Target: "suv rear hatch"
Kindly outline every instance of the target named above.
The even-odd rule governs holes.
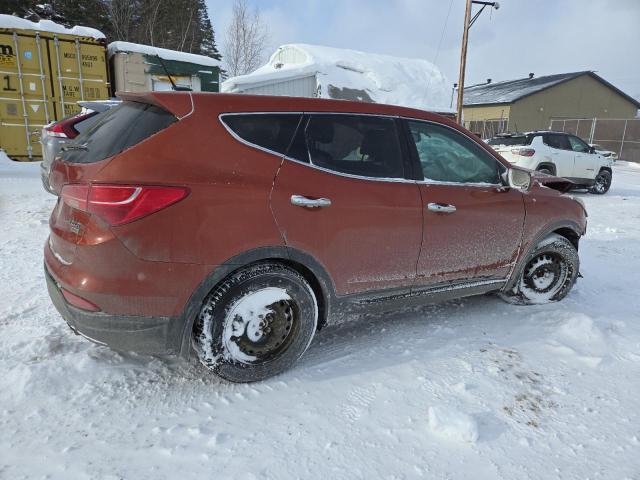
[[[522,157],[530,157],[535,154],[535,150],[530,147],[534,136],[530,134],[506,134],[494,137],[489,140],[488,143],[492,148],[504,158],[511,163],[517,164]]]
[[[125,101],[120,105],[104,113],[99,121],[69,144],[53,164],[49,180],[52,187],[59,196],[58,202],[50,218],[51,235],[49,245],[54,256],[65,265],[73,263],[78,245],[93,245],[112,239],[110,225],[132,221],[142,215],[153,213],[155,206],[168,202],[174,202],[184,197],[184,192],[178,189],[129,185],[93,185],[92,181],[98,172],[121,153],[132,148],[179,120],[157,102]],[[136,100],[146,99],[138,96]]]

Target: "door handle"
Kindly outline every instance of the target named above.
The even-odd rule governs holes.
[[[312,199],[304,196],[298,195],[292,195],[290,199],[291,204],[297,206],[308,208],[323,208],[331,206],[331,202],[329,199],[325,198]]]
[[[439,213],[453,213],[456,211],[456,207],[454,205],[435,203],[429,203],[427,206],[428,210]]]

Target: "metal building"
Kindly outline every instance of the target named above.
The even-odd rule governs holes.
[[[266,64],[250,74],[230,78],[223,82],[222,92],[235,93],[312,97],[351,100],[398,105],[447,113],[452,112],[450,105],[450,83],[437,67],[426,60],[397,57],[323,46],[303,44],[288,44],[278,48]]]
[[[126,42],[117,41],[108,44],[108,54],[115,92],[120,91],[134,92],[171,90],[172,86],[167,71],[177,86],[187,87],[195,91],[217,92],[219,89],[221,62],[210,57]]]
[[[531,73],[527,78],[508,81],[492,82],[466,87],[464,93],[463,115],[466,127],[486,137],[504,131],[527,131],[550,128],[552,120],[565,119],[582,119],[605,118],[628,119],[635,117],[640,107],[640,102],[614,86],[592,71],[577,72],[536,77]]]

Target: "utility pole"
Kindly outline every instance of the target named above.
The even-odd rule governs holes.
[[[469,29],[477,19],[486,6],[491,6],[497,10],[500,6],[498,2],[494,2],[474,0],[467,0],[466,4],[463,34],[461,52],[460,68],[458,85],[457,108],[457,122],[461,125],[463,125],[463,120],[462,116],[463,108],[464,86],[466,65],[467,50]],[[472,6],[474,4],[482,5],[479,11],[471,18]]]

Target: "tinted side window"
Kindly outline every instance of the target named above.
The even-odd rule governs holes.
[[[311,162],[315,165],[338,172],[368,177],[387,178],[402,178],[404,174],[403,161],[395,120],[390,118],[359,115],[349,115],[313,114],[310,118],[305,130],[308,150]]]
[[[425,180],[461,183],[479,183],[496,184],[500,183],[500,165],[491,155],[470,139],[449,128],[434,124],[414,121],[408,121],[409,129],[417,151]]]
[[[245,141],[250,143],[284,155],[287,151],[297,127],[301,117],[300,114],[231,114],[222,116],[222,121],[237,135]]]
[[[124,103],[96,116],[100,119],[77,137],[67,151],[63,153],[64,160],[75,163],[92,163],[115,155],[135,145],[177,121],[172,114],[156,106],[137,102],[122,102]],[[75,145],[84,145],[83,149],[73,149]]]
[[[565,150],[571,150],[571,147],[569,143],[567,135],[550,134],[546,134],[543,136],[543,140],[546,145],[553,148]]]

